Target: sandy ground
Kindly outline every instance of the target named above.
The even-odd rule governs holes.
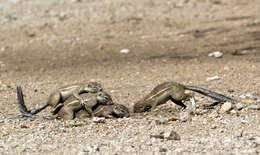
[[[174,1],[138,0],[105,0],[101,1],[87,0],[12,0],[8,1],[0,0],[0,118],[19,115],[19,111],[16,105],[16,83],[20,81],[24,91],[26,104],[30,108],[37,107],[45,103],[48,95],[54,90],[62,86],[77,82],[97,81],[102,83],[107,91],[112,95],[114,101],[126,105],[131,109],[135,102],[142,98],[158,84],[165,81],[175,81],[180,83],[198,86],[219,92],[239,100],[246,96],[250,101],[247,106],[260,106],[260,2],[256,0],[178,0]],[[182,113],[182,109],[169,102],[146,114],[132,114],[131,118],[113,119],[108,120],[104,123],[95,123],[89,119],[85,120],[65,121],[60,120],[50,121],[39,120],[31,121],[13,121],[0,123],[0,154],[149,154],[260,154],[260,111],[255,108],[245,108],[239,111],[235,110],[229,113],[219,114],[215,108],[208,113],[193,116],[191,121],[170,121],[172,116]],[[180,140],[170,140],[150,137],[157,134],[175,131],[180,135]],[[212,104],[214,101],[196,94],[197,105]],[[223,52],[222,58],[209,57],[208,54],[215,51]],[[218,80],[207,81],[208,77],[219,76]],[[49,109],[45,109],[40,115],[50,115]],[[129,49],[129,53],[121,53],[120,49]]]

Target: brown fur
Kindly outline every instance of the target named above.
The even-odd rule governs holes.
[[[107,106],[103,105],[99,106],[96,110],[95,108],[94,115],[97,117],[114,118],[112,117],[119,118],[128,117],[130,116],[129,111],[127,107],[121,104],[112,104],[114,105],[109,105]]]
[[[218,93],[205,89],[197,87],[191,86],[185,86],[175,82],[165,82],[161,84],[160,84],[153,89],[149,94],[139,101],[135,103],[134,108],[134,112],[138,113],[148,111],[153,109],[157,106],[165,103],[169,100],[170,100],[176,104],[186,108],[186,104],[185,106],[182,101],[189,99],[194,94],[192,93],[185,93],[185,90],[189,90],[197,92],[201,94],[222,102],[224,101],[228,101],[234,103],[235,103],[239,102],[235,100]]]
[[[109,105],[113,104],[112,100],[110,96],[110,95],[105,92],[100,92],[96,93],[87,93],[81,94],[81,96],[84,100],[86,102],[85,106],[82,106],[79,101],[72,96],[67,99],[64,103],[64,106],[58,111],[57,115],[62,118],[68,120],[74,119],[76,117],[76,113],[80,112],[81,111],[86,111],[84,112],[89,114],[88,115],[92,117],[93,115],[93,110],[92,112],[93,107],[100,105]],[[83,114],[86,115],[87,117],[87,114]]]

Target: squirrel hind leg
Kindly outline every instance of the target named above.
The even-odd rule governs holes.
[[[175,99],[171,97],[172,98],[170,98],[172,102],[184,108],[188,107],[181,101],[177,100],[175,100]]]

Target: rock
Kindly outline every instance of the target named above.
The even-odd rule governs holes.
[[[214,77],[209,77],[205,80],[207,81],[211,81],[218,80],[221,78],[218,76],[212,76]]]
[[[215,111],[214,111],[207,116],[210,118],[216,118],[220,115]]]
[[[158,134],[160,135],[150,135],[150,139],[151,138],[164,139],[164,137],[163,133]]]
[[[181,119],[177,116],[172,116],[172,117],[168,119],[168,122],[173,121],[177,121]]]
[[[217,125],[213,124],[211,127],[211,129],[216,129],[217,127]]]
[[[230,143],[232,141],[231,138],[227,137],[223,139],[225,140],[222,142],[226,143]]]
[[[242,110],[245,106],[246,105],[241,102],[240,102],[236,104],[235,103],[235,108],[238,110]]]
[[[95,145],[90,145],[92,146],[86,146],[85,149],[84,147],[82,151],[84,152],[88,152],[88,153],[92,154],[96,152],[99,152],[100,150],[99,146]]]
[[[221,113],[225,113],[231,110],[232,108],[232,103],[228,102],[226,102],[220,107],[222,108],[218,111]]]
[[[233,155],[233,153],[229,151],[221,151],[220,150],[219,155]]]
[[[117,91],[115,90],[111,90],[110,93],[115,93]]]
[[[166,118],[161,118],[157,120],[155,120],[155,121],[157,125],[164,125],[168,124],[168,119]]]
[[[259,98],[260,100],[260,96],[250,93],[247,93],[239,96],[240,98],[248,100],[248,99],[251,100],[249,99],[254,100],[250,102],[254,102],[258,100]]]
[[[22,128],[28,128],[28,126],[24,125],[19,126]]]
[[[93,117],[92,120],[94,123],[105,123],[105,118],[103,117]]]
[[[167,152],[167,149],[165,148],[160,147],[159,150],[159,152]]]
[[[124,53],[125,54],[129,53],[129,49],[122,49],[121,48],[120,53]]]
[[[208,56],[217,58],[221,58],[223,56],[223,52],[219,51],[216,51],[209,53]]]
[[[180,121],[182,122],[191,121],[192,120],[192,116],[190,111],[186,111],[180,114]]]
[[[237,111],[233,109],[229,112],[232,114],[237,114]]]
[[[41,129],[45,129],[47,127],[44,125],[39,125],[38,128]]]
[[[0,47],[0,53],[4,52],[6,50],[3,46],[1,49]]]
[[[82,0],[71,0],[72,3],[78,3],[82,2]]]
[[[229,66],[225,66],[224,69],[225,70],[230,70],[230,67]]]
[[[246,120],[241,120],[241,123],[244,124],[248,124],[248,121]]]
[[[1,60],[0,63],[0,68],[2,68],[6,66]]]
[[[8,86],[0,81],[0,91],[4,91],[8,89]]]
[[[243,99],[247,98],[246,97],[245,95],[240,95],[239,97]]]
[[[16,4],[21,3],[21,0],[11,0],[12,3]]]
[[[248,109],[255,110],[260,110],[260,105],[258,104],[251,104],[253,105],[249,105],[248,108]]]
[[[242,132],[238,131],[234,131],[233,136],[234,137],[238,138],[241,137],[242,137]]]
[[[244,55],[249,53],[249,50],[241,49],[243,50],[236,50],[231,53],[231,54],[235,56],[239,56]]]
[[[180,135],[176,132],[172,130],[173,131],[167,132],[166,132],[163,134],[164,138],[164,139],[171,140],[180,140]]]
[[[195,115],[203,115],[209,113],[209,110],[207,109],[199,109],[199,108],[193,111],[194,116]]]
[[[254,154],[258,154],[258,151],[255,149],[247,149],[245,150],[241,150],[241,154],[252,154],[250,155]]]
[[[254,142],[258,145],[260,145],[260,137],[254,137]]]
[[[147,130],[151,130],[153,128],[152,124],[150,124],[147,126]]]
[[[61,12],[58,16],[59,20],[62,21],[66,19],[67,17],[66,13],[65,12]]]
[[[180,135],[176,132],[172,130],[173,131],[165,132],[161,132],[160,134],[154,135],[150,135],[150,138],[167,139],[165,140],[180,140]]]
[[[27,35],[25,36],[31,37],[35,37],[36,35],[36,31],[35,31],[32,29],[28,29],[23,32]]]

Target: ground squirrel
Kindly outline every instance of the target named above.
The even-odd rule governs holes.
[[[109,94],[103,91],[95,93],[85,93],[80,95],[86,104],[83,105],[85,106],[82,106],[79,100],[73,96],[69,97],[64,103],[60,103],[62,104],[62,108],[58,109],[58,111],[55,111],[54,109],[54,114],[57,114],[57,116],[67,120],[70,119],[70,120],[76,118],[76,113],[80,111],[84,111],[88,113],[90,117],[93,117],[94,115],[93,110],[91,110],[100,105],[112,105],[113,103],[112,99]]]
[[[215,92],[201,88],[193,86],[185,86],[181,84],[174,82],[165,82],[161,84],[160,84],[153,89],[150,93],[141,100],[134,104],[134,112],[137,113],[148,111],[153,109],[157,106],[165,103],[169,100],[170,100],[176,104],[186,108],[186,104],[185,106],[182,101],[185,100],[189,99],[189,98],[194,95],[190,93],[185,93],[185,90],[190,90],[201,94],[212,98],[218,101],[223,102],[227,101],[233,103],[238,103],[238,101]]]
[[[94,115],[97,117],[114,118],[119,118],[128,117],[130,116],[129,111],[127,107],[121,104],[114,104],[112,105],[107,105],[109,106],[102,105],[98,106],[94,111]]]
[[[96,93],[102,91],[102,86],[100,83],[96,82],[90,82],[86,84],[82,84],[82,83],[66,86],[63,87],[58,89],[50,94],[48,98],[47,103],[41,107],[34,110],[33,113],[35,113],[35,114],[41,111],[47,107],[50,106],[54,109],[50,112],[54,114],[58,112],[58,110],[63,106],[62,102],[63,104],[69,97],[73,96],[77,99],[79,100],[81,105],[84,106],[85,102],[81,96],[80,95],[80,94],[85,93]]]

